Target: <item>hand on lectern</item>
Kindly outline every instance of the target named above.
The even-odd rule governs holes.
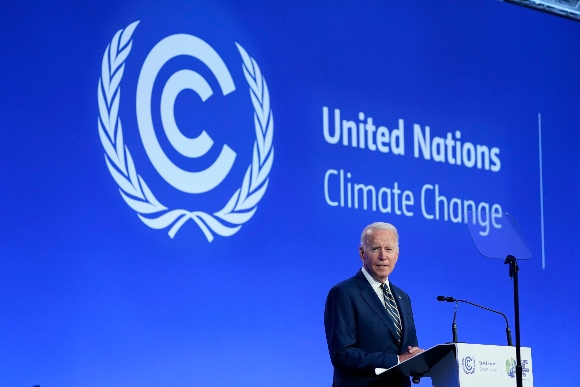
[[[399,362],[402,362],[411,358],[425,351],[422,349],[418,347],[414,347],[408,346],[407,352],[406,352],[399,355],[398,354]]]

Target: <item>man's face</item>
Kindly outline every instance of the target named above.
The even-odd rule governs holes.
[[[366,247],[359,247],[359,253],[364,267],[371,276],[376,280],[384,283],[394,268],[397,261],[399,252],[396,241],[396,236],[394,232],[389,230],[374,230],[367,240]]]

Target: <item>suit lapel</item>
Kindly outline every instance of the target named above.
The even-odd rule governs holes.
[[[361,291],[360,292],[361,296],[369,306],[383,322],[388,328],[392,335],[394,340],[396,341],[396,329],[393,322],[391,318],[386,310],[384,305],[375,292],[362,272],[363,271],[359,271],[355,277],[357,281],[357,285]]]
[[[406,343],[407,341],[407,334],[408,330],[406,329],[407,321],[407,316],[410,311],[408,303],[404,302],[399,293],[400,289],[395,286],[391,281],[390,284],[390,288],[396,301],[399,310],[399,314],[401,318],[402,326],[402,331],[401,344]]]

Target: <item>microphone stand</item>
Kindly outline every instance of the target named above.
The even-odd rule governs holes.
[[[511,331],[509,327],[509,323],[506,315],[501,312],[466,300],[456,299],[452,297],[438,296],[437,301],[455,302],[455,309],[453,322],[452,324],[453,342],[457,344],[457,326],[455,322],[456,321],[457,305],[458,302],[463,302],[483,309],[489,311],[499,314],[505,318],[506,324],[506,333],[508,346],[513,346],[512,341]]]
[[[458,301],[456,300],[455,299],[455,304],[454,317],[452,325],[453,343],[458,343],[457,327],[456,320],[457,309],[458,305]]]
[[[516,352],[516,377],[517,387],[523,387],[523,382],[521,358],[520,331],[519,308],[519,292],[518,275],[519,269],[516,258],[512,255],[508,255],[504,263],[505,264],[509,264],[509,274],[510,278],[513,278],[514,286],[514,297],[515,319]]]

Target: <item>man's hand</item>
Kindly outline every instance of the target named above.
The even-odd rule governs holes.
[[[413,357],[425,351],[421,348],[408,346],[407,352],[399,355],[398,354],[399,362],[400,363]]]

